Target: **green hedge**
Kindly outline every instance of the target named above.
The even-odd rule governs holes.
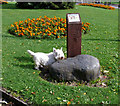
[[[75,4],[75,2],[17,2],[16,4],[17,8],[31,9],[33,8],[34,9],[67,9],[74,8]]]

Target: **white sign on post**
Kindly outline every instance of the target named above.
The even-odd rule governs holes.
[[[80,22],[80,19],[79,14],[68,14],[68,21],[71,22]]]

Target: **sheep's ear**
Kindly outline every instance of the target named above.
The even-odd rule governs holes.
[[[53,52],[57,51],[55,50],[57,49],[53,48]]]
[[[64,47],[61,47],[61,51],[63,48]]]

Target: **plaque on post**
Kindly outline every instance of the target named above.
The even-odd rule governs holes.
[[[73,57],[77,55],[80,55],[81,53],[81,34],[82,24],[81,20],[80,15],[79,13],[69,13],[67,14],[66,15],[67,30],[67,57]]]

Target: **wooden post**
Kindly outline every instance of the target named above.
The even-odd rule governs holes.
[[[81,54],[81,34],[82,24],[81,20],[80,15],[79,13],[70,13],[66,14],[67,29],[67,57],[73,57],[77,55]]]

